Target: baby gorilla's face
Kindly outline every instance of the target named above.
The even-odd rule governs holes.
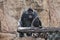
[[[29,18],[32,18],[32,15],[29,15]]]

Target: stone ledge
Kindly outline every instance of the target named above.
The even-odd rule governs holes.
[[[0,40],[45,40],[40,38],[39,38],[27,37],[19,38],[21,37],[16,37],[16,35],[15,34],[7,33],[0,33]]]

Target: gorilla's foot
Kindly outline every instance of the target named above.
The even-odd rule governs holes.
[[[24,33],[19,33],[19,37],[24,37]]]
[[[32,33],[26,33],[27,36],[32,36]]]

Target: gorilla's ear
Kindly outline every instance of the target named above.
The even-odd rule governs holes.
[[[33,12],[33,10],[34,9],[30,8],[28,10],[29,13],[30,11]]]

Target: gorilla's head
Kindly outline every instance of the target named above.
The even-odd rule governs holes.
[[[30,8],[27,10],[29,13],[33,12],[33,10],[34,9]]]

